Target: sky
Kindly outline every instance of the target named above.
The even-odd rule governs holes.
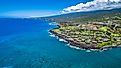
[[[98,10],[112,9],[116,8],[120,8],[121,6],[121,0],[0,0],[0,17],[39,17],[48,16],[62,14],[68,13],[79,12],[91,11]]]
[[[70,6],[75,5],[81,2],[84,3],[88,2],[89,1],[91,0],[0,0],[0,17],[36,17],[41,16],[39,17],[46,16],[55,15],[60,14],[63,9]]]

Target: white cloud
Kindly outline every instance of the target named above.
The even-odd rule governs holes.
[[[91,11],[100,10],[107,10],[117,8],[121,8],[121,0],[96,0],[89,2],[85,3],[81,3],[74,6],[68,7],[64,9],[62,9],[64,10],[60,12],[65,13],[79,12]]]

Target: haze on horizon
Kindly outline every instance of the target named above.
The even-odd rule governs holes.
[[[120,8],[121,6],[121,0],[57,0],[59,1],[55,0],[0,0],[0,17],[38,17],[49,16],[61,14],[76,12],[92,11],[97,10],[106,10],[104,9],[108,7],[108,9],[113,9],[117,7]],[[97,9],[95,8],[99,7],[101,8]]]

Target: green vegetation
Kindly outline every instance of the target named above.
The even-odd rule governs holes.
[[[90,22],[92,23],[79,24],[77,25],[76,23],[76,25],[72,23],[73,24],[67,24],[66,22],[64,26],[64,24],[60,24],[60,28],[52,30],[55,32],[68,38],[69,39],[73,40],[71,41],[76,41],[81,44],[91,44],[98,45],[95,47],[102,47],[107,46],[105,47],[112,46],[116,46],[116,45],[121,43],[121,33],[116,31],[118,30],[116,29],[121,29],[120,24],[107,22],[103,23],[105,22]],[[113,27],[111,26],[114,25]]]
[[[74,22],[78,23],[93,22],[98,21],[99,22],[103,22],[101,21],[105,22],[103,21],[116,20],[121,20],[121,8],[118,9],[108,10],[95,11],[89,12],[83,12],[73,13],[60,15],[47,17],[43,17],[40,19],[50,20],[48,21],[62,22],[62,23],[65,22],[69,22],[76,23]],[[121,24],[121,21],[120,22]]]
[[[121,45],[121,8],[117,9],[109,10],[96,11],[88,12],[82,12],[66,14],[54,16],[40,18],[42,19],[49,20],[49,21],[53,21],[57,22],[60,26],[60,28],[52,30],[55,32],[61,35],[66,37],[66,38],[71,40],[74,41],[75,41],[81,44],[95,44],[97,48],[98,47],[102,47],[115,46]]]

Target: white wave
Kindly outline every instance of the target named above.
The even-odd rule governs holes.
[[[55,35],[53,34],[51,34],[50,37],[55,37]]]
[[[49,23],[49,25],[52,25],[52,23]]]
[[[64,42],[68,42],[66,40],[59,38],[59,41]]]
[[[91,50],[86,50],[86,52],[91,52]]]
[[[57,25],[56,22],[52,22],[50,23],[48,24],[50,25]]]
[[[69,46],[71,48],[73,48],[79,50],[81,48],[74,46],[73,46],[69,44],[66,45]]]
[[[89,49],[92,51],[100,51],[97,49]]]

